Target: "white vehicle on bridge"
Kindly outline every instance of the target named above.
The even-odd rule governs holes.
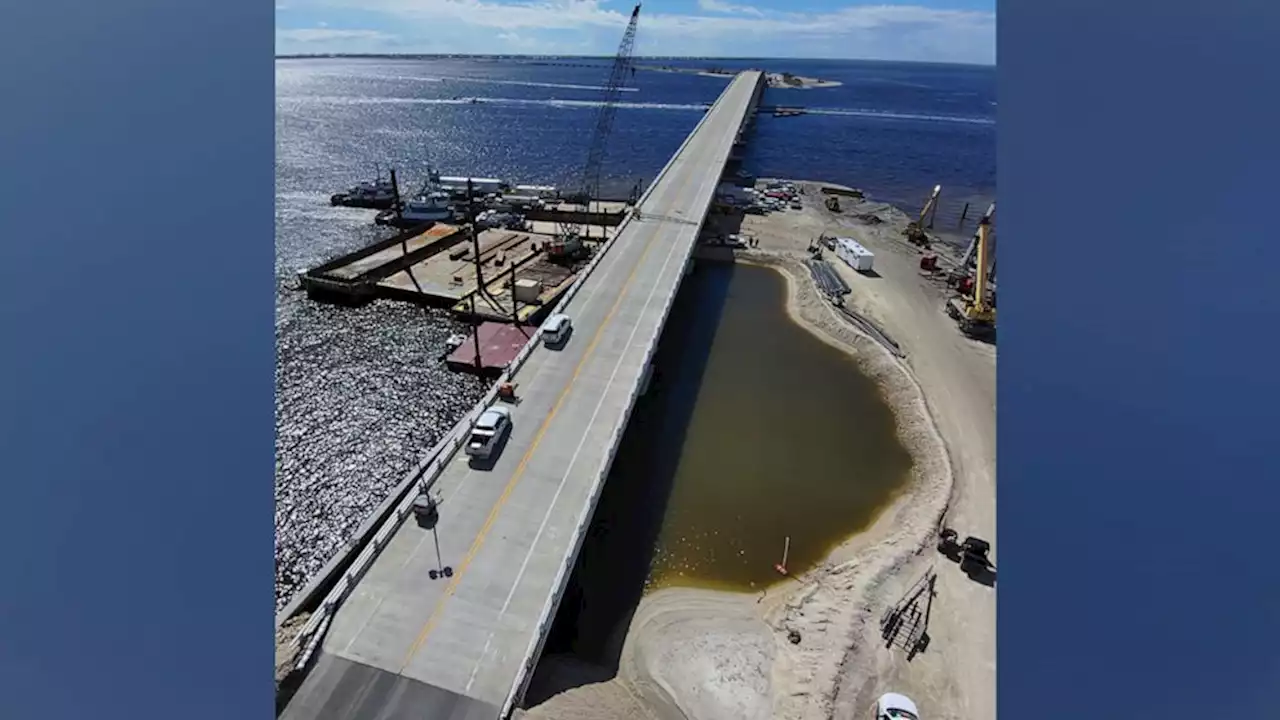
[[[904,695],[890,692],[883,695],[877,700],[873,717],[874,720],[919,720],[920,716],[915,703]]]
[[[512,425],[510,410],[502,406],[494,406],[484,411],[475,423],[465,449],[466,454],[477,459],[489,459],[510,429]]]
[[[550,316],[542,326],[542,336],[544,345],[555,348],[564,345],[572,331],[572,323],[568,315],[556,313]]]

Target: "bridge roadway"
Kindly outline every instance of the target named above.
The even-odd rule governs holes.
[[[449,461],[432,490],[442,498],[435,534],[410,520],[400,526],[335,614],[314,665],[281,716],[287,720],[367,718],[498,718],[518,702],[541,647],[622,433],[729,154],[756,96],[759,72],[739,74],[707,113],[640,204],[640,218],[629,221],[567,306],[576,329],[561,351],[538,347],[514,376],[520,401],[512,407],[513,431],[491,467],[478,467],[461,453]],[[429,578],[438,569],[437,539],[440,562],[452,569],[451,577]]]

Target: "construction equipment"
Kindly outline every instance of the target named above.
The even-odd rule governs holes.
[[[829,195],[825,200],[825,205],[828,210],[835,213],[841,213],[841,207],[837,197],[833,195]]]
[[[996,315],[994,299],[989,292],[988,272],[989,266],[988,251],[990,219],[985,217],[979,222],[976,255],[976,265],[971,295],[964,294],[950,299],[947,304],[947,311],[959,324],[962,332],[972,337],[987,337],[995,331]]]
[[[958,563],[964,573],[975,579],[992,571],[994,567],[990,560],[989,555],[991,547],[988,541],[972,536],[967,536],[963,542],[959,542],[959,535],[954,529],[944,528],[941,532],[938,542],[938,551],[952,561]]]
[[[992,202],[982,217],[960,262],[949,278],[949,283],[953,285],[960,282],[962,278],[969,276],[975,260],[981,227],[984,222],[989,225],[993,217],[996,205]],[[994,253],[994,242],[988,250],[990,260],[988,274],[990,279],[993,279],[995,262]]]
[[[545,249],[548,259],[558,262],[570,262],[582,258],[586,253],[586,247],[580,234],[566,234],[562,233],[546,242]]]
[[[599,109],[594,130],[590,135],[587,155],[578,187],[565,198],[590,212],[590,203],[599,197],[600,177],[608,141],[622,86],[628,76],[633,76],[632,55],[638,18],[641,6],[637,4],[634,8],[615,57],[609,77],[605,85],[603,101]],[[568,219],[558,222],[558,234],[563,240],[562,249],[571,254],[578,254],[584,223],[580,215],[571,215]]]
[[[887,648],[898,647],[907,651],[909,661],[918,653],[926,650],[930,642],[928,631],[928,624],[931,614],[932,601],[936,594],[936,572],[931,569],[927,573],[914,583],[897,603],[889,608],[880,619],[881,636]]]
[[[941,190],[941,185],[936,185],[916,220],[909,223],[903,232],[909,242],[924,249],[929,249],[930,241],[924,230],[926,215],[929,219],[927,227],[932,228],[937,208],[937,203]]]

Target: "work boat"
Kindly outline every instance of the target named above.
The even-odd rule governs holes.
[[[406,202],[401,214],[404,221],[414,223],[434,222],[448,220],[453,218],[453,211],[449,194],[438,190],[432,190],[421,194]]]
[[[384,209],[392,208],[396,198],[396,192],[393,180],[380,177],[371,182],[360,182],[343,192],[332,195],[330,199],[331,205],[357,208]]]
[[[404,202],[402,207],[398,212],[394,209],[379,213],[375,220],[377,224],[408,228],[430,223],[452,220],[455,216],[449,193],[441,189],[439,174],[428,168],[428,179],[419,192]]]
[[[447,221],[455,218],[449,194],[438,190],[430,190],[423,192],[404,202],[403,207],[399,212],[393,209],[379,213],[375,220],[377,224],[408,228],[429,223]]]

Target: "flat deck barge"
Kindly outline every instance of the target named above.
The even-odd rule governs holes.
[[[529,219],[525,231],[496,228],[481,230],[474,241],[464,227],[440,222],[403,231],[392,237],[327,262],[299,276],[301,285],[313,300],[357,306],[381,297],[432,307],[448,308],[460,316],[507,323],[534,323],[572,283],[586,259],[573,263],[552,262],[544,251],[559,230],[557,208],[539,214],[542,219]],[[622,204],[597,203],[591,213],[574,213],[575,219],[603,222],[581,227],[589,249],[612,236],[624,213]]]
[[[477,374],[483,377],[496,377],[501,374],[529,341],[536,329],[532,326],[491,322],[482,322],[466,340],[446,357],[446,365],[452,370]]]

